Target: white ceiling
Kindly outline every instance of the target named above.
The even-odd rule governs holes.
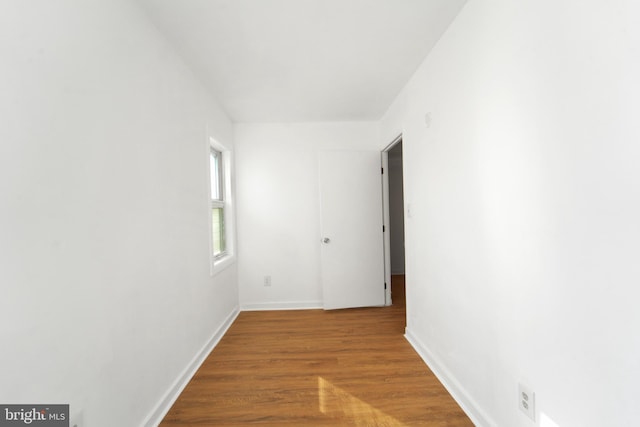
[[[152,20],[169,39],[235,122],[283,122],[376,120],[380,118],[467,0],[137,0],[149,13]]]

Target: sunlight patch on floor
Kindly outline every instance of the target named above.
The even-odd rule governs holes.
[[[352,421],[358,426],[362,426],[401,427],[405,425],[396,419],[375,408],[344,390],[321,377],[318,376],[319,408],[322,413],[330,417],[342,418],[346,418]]]

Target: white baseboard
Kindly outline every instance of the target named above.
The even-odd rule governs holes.
[[[207,342],[178,377],[153,410],[143,423],[144,427],[157,427],[173,405],[189,382],[217,344],[227,331],[238,315],[240,310],[236,306],[232,311],[218,328]]]
[[[279,310],[294,310],[317,309],[323,309],[323,301],[299,301],[297,302],[284,302],[262,303],[252,303],[244,304],[240,307],[242,311],[256,311]]]
[[[446,367],[428,348],[425,344],[420,341],[409,329],[405,329],[405,337],[427,365],[471,420],[476,427],[494,427],[498,425],[485,413],[477,402],[468,394],[464,388],[451,372]]]

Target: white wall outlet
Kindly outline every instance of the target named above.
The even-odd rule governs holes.
[[[69,423],[69,427],[82,427],[83,425],[83,414],[82,410],[78,410],[74,411],[71,411]]]
[[[432,123],[432,116],[431,112],[427,112],[424,117],[425,125],[426,128],[430,128]]]
[[[528,387],[522,384],[519,384],[518,391],[518,395],[519,407],[531,420],[535,421],[535,395],[533,391]]]
[[[264,286],[268,287],[271,286],[271,276],[267,275],[268,276],[264,276]]]

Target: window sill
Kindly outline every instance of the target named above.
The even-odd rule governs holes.
[[[227,256],[211,262],[210,273],[212,277],[217,275],[232,265],[234,265],[236,261],[236,255],[227,255]]]

